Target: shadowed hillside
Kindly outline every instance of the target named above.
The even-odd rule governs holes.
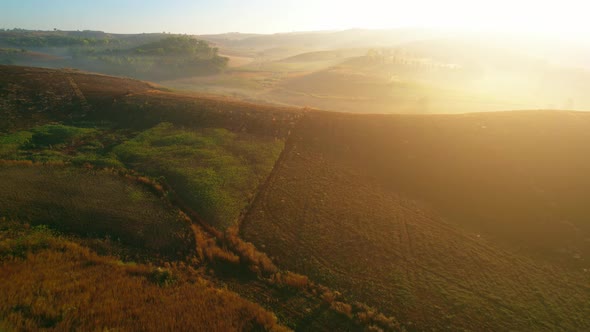
[[[151,192],[132,180],[107,172],[93,172],[88,170],[70,169],[63,166],[42,167],[30,165],[0,165],[0,176],[4,179],[0,185],[0,217],[24,221],[34,225],[47,225],[64,232],[74,233],[89,237],[110,238],[154,255],[180,256],[189,254],[194,242],[190,229],[176,210],[167,206]]]

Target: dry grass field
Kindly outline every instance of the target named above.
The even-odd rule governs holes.
[[[53,331],[76,330],[141,330],[145,331],[182,330],[236,331],[249,330],[284,331],[289,330],[276,323],[276,316],[257,305],[240,297],[231,291],[217,288],[203,278],[200,272],[184,265],[175,265],[162,268],[147,265],[123,263],[112,257],[99,256],[87,249],[42,227],[27,228],[22,224],[1,219],[0,227],[0,275],[3,281],[0,285],[0,315],[3,321],[2,329],[8,331],[23,331],[42,330]]]

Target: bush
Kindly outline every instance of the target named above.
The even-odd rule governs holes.
[[[352,317],[352,306],[346,303],[337,301],[335,301],[331,303],[331,308],[336,311],[345,315],[350,318]]]
[[[305,276],[287,271],[288,272],[280,272],[273,275],[273,279],[274,283],[292,288],[299,289],[304,289],[309,285],[309,280],[307,276]]]
[[[71,142],[71,141],[84,135],[87,135],[94,132],[94,129],[81,128],[62,125],[60,124],[51,124],[34,128],[31,130],[32,134],[31,143],[37,147],[45,147],[53,145],[57,145]]]

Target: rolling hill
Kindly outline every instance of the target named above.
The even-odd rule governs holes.
[[[101,322],[109,310],[123,310],[149,328],[179,326],[149,319],[151,312],[171,301],[190,306],[192,311],[182,311],[179,306],[168,306],[165,313],[184,323],[187,315],[199,317],[190,326],[229,330],[405,330],[585,330],[590,328],[590,294],[589,281],[590,227],[586,199],[590,185],[590,160],[584,152],[590,139],[589,113],[564,111],[529,111],[444,115],[360,115],[247,103],[217,96],[175,92],[151,83],[69,70],[0,66],[0,176],[11,179],[0,184],[0,270],[20,291],[0,308],[0,326],[14,329],[91,327],[130,329],[128,319],[117,325],[86,322],[84,312],[94,310],[94,322]],[[98,285],[75,296],[57,284],[57,280],[75,280],[83,285]],[[125,299],[113,303],[98,294],[121,292],[125,289]],[[184,293],[212,304],[210,317],[201,304]],[[42,284],[43,297],[23,291]],[[232,317],[230,325],[219,325],[221,315]],[[116,276],[117,283],[105,284],[106,274]],[[83,301],[86,295],[97,299],[94,307]],[[0,287],[0,296],[7,297],[12,287]],[[32,270],[45,272],[24,279]]]
[[[111,321],[102,313],[111,310],[131,311],[138,296],[136,292],[143,283],[156,283],[151,292],[160,299],[168,298],[193,307],[186,315],[200,315],[192,323],[183,322],[186,316],[174,306],[170,310],[177,324],[222,330],[279,330],[283,328],[323,330],[361,330],[375,325],[390,330],[395,321],[384,316],[376,316],[374,309],[359,305],[349,306],[340,295],[328,302],[322,296],[333,291],[302,276],[276,267],[268,257],[235,235],[235,226],[274,162],[290,129],[300,115],[302,110],[254,105],[217,97],[172,93],[150,83],[74,71],[1,66],[0,90],[3,103],[0,154],[2,173],[11,179],[2,183],[3,192],[0,198],[0,221],[3,239],[0,247],[7,255],[0,268],[10,278],[22,279],[23,289],[45,282],[47,293],[64,295],[45,297],[43,304],[7,302],[0,310],[0,326],[9,330],[26,330],[46,327],[60,329],[93,325],[128,330],[132,320]],[[56,284],[60,274],[69,270],[76,275],[80,284],[100,283],[100,293],[115,293],[128,289],[129,301],[123,299],[115,304],[86,290],[79,299]],[[136,307],[134,313],[148,330],[176,325],[147,319],[154,306]],[[95,268],[115,276],[111,285],[100,275],[90,278],[81,268],[95,264],[96,259],[112,262]],[[78,259],[78,248],[62,257],[62,237],[80,246],[86,255],[101,254],[98,258]],[[39,278],[24,279],[11,272],[18,268],[26,275],[31,268],[42,272]],[[43,234],[34,233],[31,241],[19,228],[41,228]],[[76,305],[87,296],[95,296],[93,305]],[[91,309],[98,313],[94,322],[83,321]],[[179,300],[179,293],[195,295],[199,300]],[[19,293],[13,300],[26,303],[29,293]],[[236,311],[242,312],[235,319],[220,321],[219,315],[233,316]],[[130,268],[109,269],[112,264],[130,264]],[[80,313],[66,309],[73,306],[81,309]],[[140,279],[127,278],[128,273]],[[203,306],[207,302],[211,314]]]
[[[242,225],[243,237],[268,251],[280,264],[337,289],[346,290],[346,295],[373,305],[407,323],[409,329],[526,330],[560,329],[574,330],[587,329],[588,275],[584,273],[589,242],[583,201],[589,176],[583,171],[590,164],[583,154],[573,153],[571,149],[582,148],[587,140],[587,113],[553,112],[517,112],[444,116],[406,116],[348,115],[312,112],[305,115],[288,141],[282,159]]]
[[[190,36],[163,34],[137,34],[129,35],[105,33],[100,31],[35,31],[18,29],[8,30],[1,29],[0,34],[0,64],[10,64],[26,66],[37,66],[53,68],[75,68],[108,74],[146,79],[167,79],[191,76],[209,75],[220,72],[227,66],[228,59],[218,55],[216,48],[210,47],[208,43]]]

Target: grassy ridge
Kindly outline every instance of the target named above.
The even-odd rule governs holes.
[[[120,128],[143,130],[153,127],[162,122],[168,122],[190,128],[223,128],[236,132],[244,132],[260,136],[284,138],[293,124],[302,115],[300,109],[250,104],[213,96],[193,95],[168,92],[152,84],[130,79],[68,71],[0,65],[0,132],[9,133],[53,122],[74,126],[90,122],[115,124]]]

